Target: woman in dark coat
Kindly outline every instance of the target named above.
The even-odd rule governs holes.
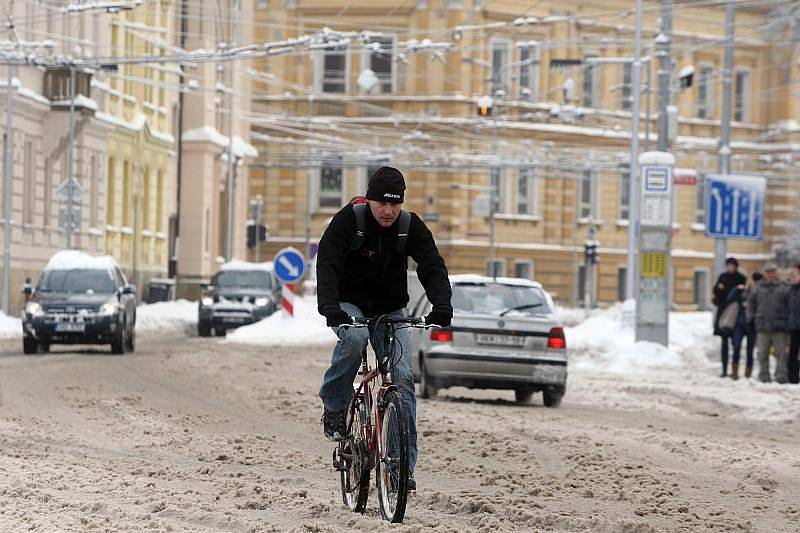
[[[733,332],[724,333],[719,328],[719,319],[725,309],[731,302],[729,299],[730,293],[736,288],[740,291],[744,290],[747,280],[745,276],[738,271],[739,263],[735,258],[731,257],[726,260],[726,271],[720,274],[714,288],[713,293],[714,297],[713,302],[717,308],[714,324],[714,334],[721,337],[721,358],[722,368],[721,377],[726,377],[727,373],[729,353],[729,345],[733,339]],[[738,358],[737,356],[732,371],[738,379]],[[741,346],[741,338],[739,338],[739,349]],[[738,349],[734,348],[738,355]]]

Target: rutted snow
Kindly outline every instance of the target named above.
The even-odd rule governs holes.
[[[287,317],[284,312],[280,310],[257,323],[241,327],[228,335],[226,340],[230,342],[276,346],[322,344],[333,344],[336,340],[336,336],[325,323],[325,318],[317,313],[315,298],[301,298],[297,297],[294,301],[294,317]]]
[[[137,307],[137,317],[136,328],[137,334],[148,333],[166,334],[171,333],[188,333],[196,328],[198,316],[198,303],[182,299],[168,302],[159,302],[151,304],[142,304]]]

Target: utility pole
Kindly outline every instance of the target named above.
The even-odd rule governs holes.
[[[735,6],[734,0],[727,0],[725,12],[725,39],[724,62],[722,75],[723,81],[723,102],[721,122],[721,132],[718,156],[718,166],[719,174],[724,175],[730,174],[730,163],[731,157],[730,138],[731,92],[734,43]],[[727,251],[727,239],[717,238],[714,245],[714,270],[715,276],[723,272]]]
[[[492,181],[492,174],[496,168],[499,174],[503,171],[501,166],[491,167],[490,174],[490,196],[489,203],[490,210],[489,214],[490,224],[489,263],[492,277],[496,279],[497,275],[495,260],[495,222],[496,202],[499,202],[499,193],[498,189],[500,180],[502,179],[502,175],[498,174],[498,179],[497,186]],[[493,130],[492,145],[493,155],[497,157],[497,127],[496,118],[493,117]]]
[[[661,0],[661,29],[657,42],[658,50],[656,54],[659,59],[659,68],[658,72],[659,90],[658,95],[659,103],[658,114],[657,151],[668,152],[668,130],[669,126],[668,109],[670,102],[672,61],[671,54],[672,26],[672,0]]]
[[[234,197],[234,165],[233,146],[234,138],[233,125],[234,103],[234,92],[233,83],[235,83],[233,72],[233,63],[230,64],[231,71],[229,93],[229,122],[228,127],[229,139],[227,155],[228,161],[227,188],[227,214],[226,237],[226,261],[231,261],[233,257]]]
[[[10,285],[10,271],[11,227],[11,190],[13,166],[12,162],[13,132],[13,95],[12,91],[13,79],[13,67],[10,61],[7,65],[7,83],[6,87],[7,97],[7,113],[6,138],[4,156],[4,180],[3,193],[4,227],[3,266],[2,291],[2,308],[5,315],[10,315],[10,301],[9,297]]]
[[[641,103],[641,42],[642,20],[642,0],[636,0],[635,45],[633,61],[631,71],[633,100],[632,105],[632,115],[630,169],[630,179],[629,196],[630,200],[626,273],[626,299],[634,298],[638,291],[635,287],[637,280],[636,242],[638,237],[639,225],[639,198],[640,194],[639,185],[639,170],[638,163],[639,141],[639,119]]]
[[[68,175],[67,182],[67,212],[66,231],[67,229],[66,243],[67,249],[73,249],[73,244],[74,222],[73,218],[74,214],[74,129],[74,115],[75,93],[75,66],[70,64],[69,85],[70,100],[69,111],[68,157],[67,168]]]

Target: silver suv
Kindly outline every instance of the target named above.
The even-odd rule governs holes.
[[[454,313],[451,328],[412,331],[414,376],[421,385],[421,397],[426,398],[434,396],[440,388],[455,386],[488,389],[514,389],[517,402],[529,404],[534,392],[542,391],[545,406],[552,407],[558,406],[566,390],[567,368],[567,350],[563,329],[554,317],[552,300],[539,283],[515,278],[495,278],[472,275],[455,275],[450,277],[453,293],[452,302]],[[432,306],[423,294],[412,307],[412,316],[425,316]]]

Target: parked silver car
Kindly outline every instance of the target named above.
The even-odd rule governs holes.
[[[414,376],[421,386],[421,397],[426,398],[434,396],[440,388],[455,386],[489,389],[514,389],[517,402],[528,403],[536,391],[543,391],[544,405],[551,407],[558,406],[566,390],[567,366],[567,350],[563,329],[554,317],[552,300],[539,283],[515,278],[495,278],[472,275],[455,275],[450,277],[453,293],[452,303],[454,315],[451,327],[431,330],[416,330],[412,331]],[[431,304],[423,294],[411,309],[414,316],[423,316],[429,312]]]

